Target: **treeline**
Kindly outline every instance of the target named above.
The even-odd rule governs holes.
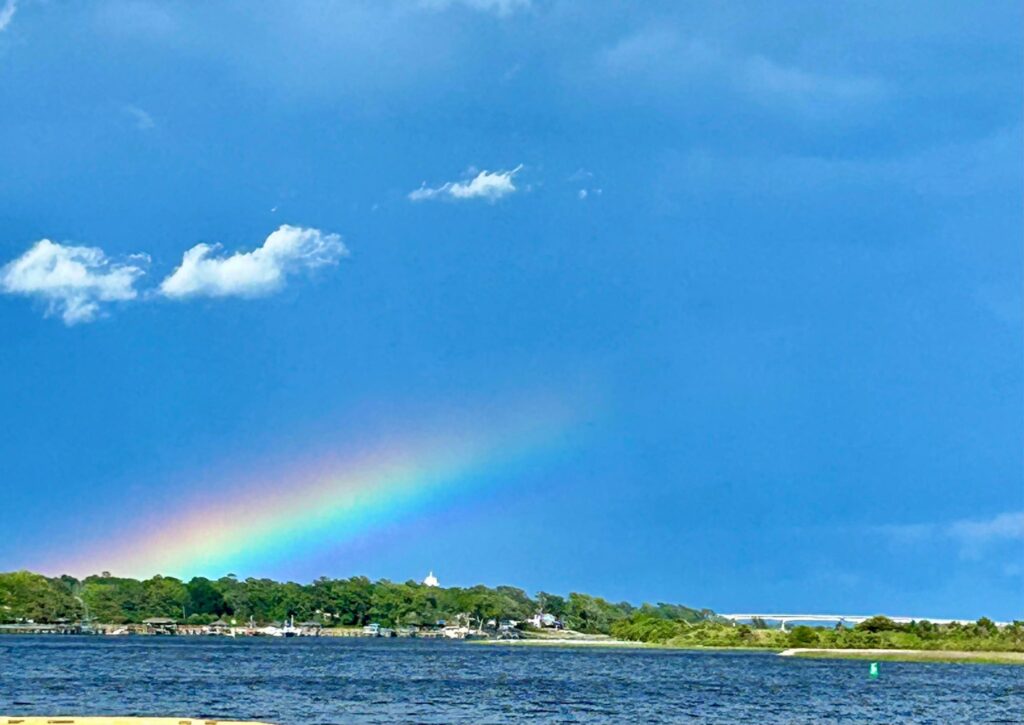
[[[752,647],[773,649],[800,648],[856,649],[866,648],[989,651],[1024,651],[1024,622],[1018,621],[1007,627],[998,627],[985,617],[972,624],[955,623],[940,625],[925,621],[900,624],[882,616],[874,617],[851,627],[822,628],[798,626],[786,631],[778,628],[728,623],[710,620],[693,623],[663,616],[657,612],[642,609],[629,617],[614,623],[609,630],[618,639],[680,647]]]
[[[374,622],[387,626],[432,625],[442,620],[476,626],[489,620],[524,620],[540,612],[551,614],[571,629],[583,632],[609,634],[615,625],[628,620],[639,612],[649,612],[678,621],[697,622],[710,613],[675,605],[647,605],[638,609],[627,603],[611,603],[599,597],[573,592],[566,597],[543,592],[531,597],[522,590],[511,586],[458,588],[428,587],[412,581],[397,583],[385,580],[374,582],[363,576],[344,579],[321,578],[309,584],[249,578],[243,580],[230,575],[214,580],[197,577],[186,582],[172,577],[157,576],[144,580],[98,575],[79,580],[69,576],[50,578],[24,571],[0,575],[0,622],[32,621],[42,623],[88,619],[105,624],[139,623],[150,617],[164,617],[191,624],[206,624],[221,618],[244,623],[251,619],[261,625],[294,617],[296,621],[316,621],[326,626],[359,626]]]

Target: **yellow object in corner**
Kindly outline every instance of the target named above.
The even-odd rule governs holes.
[[[183,718],[137,717],[121,717],[117,716],[103,717],[92,717],[56,716],[50,717],[28,716],[21,717],[13,716],[0,716],[0,725],[269,725],[271,724],[246,721],[209,720]]]

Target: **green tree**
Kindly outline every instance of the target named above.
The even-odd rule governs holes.
[[[93,618],[100,622],[116,624],[134,622],[140,622],[148,616],[145,600],[145,593],[142,583],[137,580],[107,576],[90,576],[84,580],[81,589],[81,598],[88,607]]]
[[[855,629],[866,632],[901,631],[903,627],[887,617],[879,615],[863,621],[856,625]]]
[[[609,633],[613,624],[618,621],[628,618],[632,612],[632,607],[625,603],[614,605],[599,597],[573,592],[569,596],[566,608],[566,615],[570,628],[589,633]]]
[[[208,579],[201,577],[195,577],[186,584],[188,598],[186,609],[189,614],[210,615],[220,615],[230,614],[232,610],[225,600],[223,593],[215,584]]]
[[[189,600],[189,593],[187,588],[179,579],[157,575],[142,582],[143,592],[143,610],[148,617],[164,617],[176,619],[183,619],[187,616],[186,607]]]
[[[819,644],[819,636],[816,629],[806,626],[797,626],[788,634],[788,639],[790,647],[798,647],[805,648],[814,647]]]
[[[0,574],[0,621],[13,622],[27,620],[43,623],[51,623],[59,619],[79,619],[81,615],[81,606],[61,580],[57,579],[49,579],[41,575],[25,571]]]

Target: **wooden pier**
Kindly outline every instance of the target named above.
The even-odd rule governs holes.
[[[17,623],[15,624],[4,624],[0,625],[0,633],[13,634],[81,634],[83,630],[81,625],[77,623],[44,624],[38,623]]]

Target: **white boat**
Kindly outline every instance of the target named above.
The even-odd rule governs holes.
[[[296,628],[294,622],[294,616],[292,616],[284,626],[281,631],[283,636],[288,637],[293,637],[298,636],[301,632],[300,628]]]

